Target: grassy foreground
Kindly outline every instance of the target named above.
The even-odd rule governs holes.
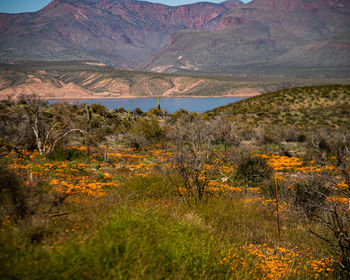
[[[261,195],[259,189],[246,186],[239,187],[222,181],[219,176],[211,179],[206,191],[206,198],[196,203],[190,202],[180,195],[182,182],[179,178],[161,174],[156,171],[154,162],[166,164],[165,157],[170,155],[157,150],[138,153],[128,151],[110,154],[110,164],[91,159],[90,163],[78,161],[67,162],[53,161],[34,153],[25,153],[25,158],[18,159],[14,154],[6,156],[14,162],[10,166],[11,172],[22,174],[33,172],[37,182],[27,182],[27,186],[36,189],[35,184],[44,185],[51,190],[41,195],[40,205],[34,205],[39,194],[32,194],[31,199],[33,214],[19,221],[10,216],[3,219],[0,232],[1,260],[1,275],[2,279],[149,279],[327,279],[331,278],[338,279],[334,257],[322,242],[309,234],[309,229],[319,230],[319,225],[301,220],[299,216],[289,211],[286,204],[281,204],[281,238],[278,237],[274,201]],[[55,212],[41,209],[54,193],[57,197],[63,193],[69,195],[66,201]],[[234,168],[223,162],[220,168],[229,174],[234,174]],[[279,168],[295,170],[281,161]]]
[[[250,109],[278,107],[272,103],[279,97],[291,112],[298,103],[289,101],[290,94],[277,92],[246,100],[228,107],[234,107],[233,113],[196,115],[183,110],[170,115],[157,108],[145,113],[138,109],[128,113],[124,109],[110,110],[96,104],[91,106],[62,104],[48,105],[37,99],[24,99],[17,103],[7,101],[0,104],[0,279],[277,279],[346,279],[350,277],[350,214],[349,210],[350,146],[349,122],[338,109],[335,116],[339,121],[336,126],[323,125],[327,133],[315,126],[296,123],[283,134],[275,128],[278,124],[284,130],[283,121],[279,117],[253,128],[249,118],[235,123],[236,114],[244,115],[241,107]],[[335,87],[339,93],[336,98],[326,94],[329,88],[316,88],[315,103],[342,106],[348,103],[347,87]],[[314,114],[317,123],[321,124],[323,114]],[[305,87],[290,92],[305,92]]]

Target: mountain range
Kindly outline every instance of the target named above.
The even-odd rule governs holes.
[[[349,73],[350,63],[350,2],[346,0],[257,0],[244,4],[238,0],[227,1],[217,4],[206,2],[175,7],[134,0],[54,0],[48,5],[36,13],[8,14],[0,14],[0,62],[10,63],[26,60],[86,60],[100,62],[119,68],[175,73],[217,73],[234,74],[260,70],[266,73],[268,69],[272,74],[283,73],[282,69],[298,69],[302,71],[317,69],[329,74]]]
[[[173,7],[141,1],[125,0],[54,0],[43,9],[35,13],[28,13],[11,15],[7,14],[0,14],[0,56],[2,62],[11,62],[15,60],[31,59],[52,60],[82,60],[91,59],[119,67],[126,68],[137,68],[137,64],[146,59],[158,51],[169,42],[170,37],[174,32],[185,29],[214,31],[217,27],[221,16],[235,6],[241,3],[237,1],[228,1],[221,4],[201,3],[177,7]]]

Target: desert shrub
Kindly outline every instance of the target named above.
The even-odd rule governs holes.
[[[296,140],[295,135],[295,131],[293,128],[289,127],[283,127],[279,125],[267,125],[262,127],[258,127],[255,131],[256,136],[255,136],[258,143],[263,145],[264,144],[278,144],[284,141],[290,142],[294,142]]]
[[[103,105],[96,103],[94,104],[93,104],[89,107],[91,107],[91,111],[94,113],[104,116],[107,112],[107,110]]]
[[[267,164],[267,160],[263,158],[245,154],[239,159],[237,166],[236,177],[242,180],[244,183],[256,185],[260,184],[266,180],[272,178],[273,174],[273,169]]]
[[[300,135],[298,131],[295,127],[289,126],[284,130],[284,140],[287,142],[301,142],[302,138],[301,133]],[[282,129],[284,129],[283,127]]]
[[[207,194],[205,190],[209,182],[211,176],[210,171],[204,170],[205,157],[200,152],[195,150],[188,146],[184,147],[175,154],[173,165],[176,173],[182,180],[182,184],[181,185],[184,191],[182,193],[179,188],[179,192],[189,205],[193,202],[197,203],[204,198],[208,198]]]
[[[118,108],[114,109],[115,112],[118,113],[125,113],[128,111],[123,107]]]
[[[319,239],[325,243],[328,249],[335,256],[335,263],[338,264],[340,278],[350,275],[350,215],[348,205],[332,202],[326,198],[335,194],[335,188],[329,185],[329,176],[318,175],[313,175],[299,180],[291,185],[291,201],[298,213],[307,218],[309,224],[313,223],[319,226],[308,231],[316,238]]]
[[[114,127],[110,125],[105,125],[104,127],[103,125],[102,131],[102,135],[106,136],[113,135],[115,131]]]
[[[212,126],[209,122],[204,121],[200,118],[196,116],[190,115],[183,115],[174,125],[168,128],[167,133],[167,139],[171,141],[171,143],[177,147],[177,150],[185,146],[191,149],[194,153],[198,153],[202,148],[208,152],[209,152],[211,144],[214,139],[213,137],[216,127]]]
[[[304,133],[300,132],[296,135],[296,141],[299,142],[305,142],[307,139],[307,137]]]
[[[40,242],[45,236],[49,234],[49,223],[51,211],[57,210],[56,206],[61,206],[60,199],[49,192],[42,181],[29,175],[28,178],[17,175],[12,172],[3,165],[0,169],[0,219],[3,221],[5,217],[9,217],[14,223],[13,227],[15,228],[23,242],[34,243]]]
[[[238,135],[239,135],[241,139],[248,141],[249,141],[255,138],[255,131],[253,127],[245,124],[241,123],[238,129]]]
[[[141,119],[135,122],[133,129],[132,127],[132,132],[136,133],[140,133],[144,135],[144,136],[149,142],[154,143],[159,143],[163,141],[165,136],[165,128],[161,127],[160,123],[158,119],[154,117],[148,119],[147,118]]]
[[[165,128],[161,126],[159,121],[155,116],[150,118],[144,118],[136,120],[126,136],[126,143],[130,146],[139,149],[147,145],[154,144],[162,144],[165,139]]]
[[[307,156],[311,159],[315,160],[319,165],[325,165],[329,164],[329,156],[335,156],[338,160],[337,164],[338,166],[346,164],[346,165],[350,165],[350,163],[345,161],[350,161],[350,133],[346,131],[344,132],[339,131],[329,134],[329,132],[321,130],[314,134],[310,135],[307,139]]]
[[[149,142],[147,140],[143,134],[142,133],[138,133],[130,132],[124,137],[125,143],[125,144],[132,148],[137,149],[137,150],[142,149],[147,146]]]
[[[282,146],[279,152],[279,155],[282,156],[288,157],[292,157],[292,153],[291,152],[288,148],[289,147]]]
[[[214,144],[224,144],[226,149],[226,146],[239,146],[240,142],[241,142],[241,138],[238,133],[238,128],[236,124],[236,123],[223,116],[217,116],[217,117],[210,121],[209,123],[212,128],[211,130],[212,132],[213,140],[212,140]]]
[[[71,194],[52,191],[48,184],[47,178],[37,176],[30,171],[19,174],[12,172],[9,168],[2,164],[0,167],[0,221],[9,216],[14,223],[13,227],[25,242],[33,243],[40,242],[46,235],[50,234],[49,222],[53,215],[60,216],[65,204],[66,200]]]
[[[142,116],[145,114],[141,109],[140,107],[136,107],[132,112],[132,113],[137,115]]]
[[[71,161],[87,159],[89,157],[88,156],[84,151],[73,149],[67,148],[62,145],[58,145],[60,146],[56,146],[55,151],[50,154],[46,157],[51,160],[64,161]]]
[[[0,138],[4,144],[11,146],[15,149],[26,148],[30,150],[34,150],[36,146],[35,137],[33,131],[29,128],[28,121],[24,113],[23,109],[17,103],[7,101],[7,102],[2,101],[0,104]]]
[[[272,132],[264,127],[259,127],[255,130],[256,140],[257,140],[259,144],[267,144],[276,143],[275,136]]]
[[[123,117],[119,115],[118,115],[114,118],[113,119],[113,129],[115,133],[117,133],[126,134],[131,128],[132,122],[126,118]]]
[[[174,152],[173,165],[176,173],[181,178],[183,183],[182,185],[185,190],[184,197],[188,202],[198,202],[206,195],[204,190],[208,182],[209,175],[204,168],[205,163],[211,162],[212,151],[211,147],[213,140],[213,131],[215,127],[199,118],[192,119],[192,116],[188,115],[184,115],[171,127],[167,130],[167,138],[172,145],[170,145]]]
[[[27,214],[29,210],[28,205],[26,199],[25,191],[24,186],[23,188],[24,183],[20,177],[14,173],[9,170],[2,162],[0,166],[0,219],[3,220],[5,216],[10,216],[20,218],[24,218]]]
[[[350,215],[348,207],[340,206],[341,205],[336,206],[334,205],[328,205],[324,208],[322,213],[313,218],[313,220],[321,225],[321,228],[318,230],[310,230],[311,233],[316,237],[322,240],[328,247],[334,256],[337,256],[336,261],[338,265],[340,278],[338,279],[348,279],[350,276]]]
[[[190,120],[188,121],[193,121],[197,116],[198,118],[198,114],[193,112],[190,112],[184,109],[181,109],[171,114],[172,121],[176,121],[182,118],[187,118]]]
[[[333,174],[326,174],[322,177],[316,177],[316,182],[315,186],[311,185],[306,191],[306,197],[302,201],[306,206],[307,214],[311,215],[312,220],[322,225],[322,231],[311,231],[315,236],[325,242],[333,253],[338,256],[337,261],[342,273],[348,277],[350,276],[350,225],[349,202],[345,204],[336,204],[326,199],[330,194],[338,196],[349,201],[350,197],[349,187],[350,185],[350,138],[348,133],[338,133],[327,138],[324,134],[313,139],[312,144],[313,150],[312,150],[314,158],[318,161],[320,165],[326,165],[330,164],[328,159],[329,153],[335,156],[335,160],[337,167]],[[339,187],[337,184],[342,181],[346,187]]]
[[[293,184],[291,189],[292,195],[291,193],[293,203],[295,207],[299,212],[303,214],[308,218],[312,218],[315,213],[324,207],[326,198],[330,193],[329,187],[327,187],[326,182],[321,176],[309,176],[300,179]]]
[[[264,180],[260,185],[260,191],[264,196],[268,198],[275,199],[276,195],[276,183],[275,178],[271,177],[271,178]],[[277,187],[278,197],[282,199],[284,196],[285,195],[280,192],[283,191],[284,191],[286,186],[284,183],[285,182],[277,182]]]
[[[158,117],[163,115],[166,113],[158,106],[153,108],[152,108],[148,110],[147,115],[151,117],[154,116],[158,116]]]

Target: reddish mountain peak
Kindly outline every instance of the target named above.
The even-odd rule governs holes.
[[[170,6],[163,4],[157,3],[153,3],[152,0],[52,0],[49,5],[61,3],[80,4],[78,3],[89,5],[99,6],[110,5],[126,5],[137,4],[143,6],[149,6],[147,5],[155,6],[163,6],[170,7]],[[209,1],[203,1],[199,0],[197,3],[185,5],[180,5],[183,6],[190,6],[199,4],[206,5],[220,5],[224,6],[228,8],[233,7],[240,5],[244,3],[239,0],[228,0],[218,4],[212,3],[208,0]]]
[[[245,4],[239,0],[228,0],[223,2],[220,4],[226,7],[226,8],[231,9],[240,5],[241,5]]]
[[[50,3],[41,10],[38,12],[45,12],[53,10],[57,8],[66,8],[76,4],[82,1],[80,0],[76,1],[70,0],[52,0]]]

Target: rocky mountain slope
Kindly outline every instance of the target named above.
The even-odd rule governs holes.
[[[233,9],[222,16],[216,32],[212,33],[205,31],[180,31],[172,35],[169,44],[151,58],[147,64],[146,69],[153,71],[180,72],[188,71],[221,72],[230,73],[243,66],[250,66],[254,69],[258,66],[273,66],[278,69],[275,73],[281,73],[280,67],[300,66],[308,68],[317,67],[350,67],[350,2],[345,0],[255,0],[247,4]]]
[[[137,68],[137,63],[147,58],[168,43],[171,34],[179,30],[188,29],[214,31],[219,24],[221,16],[234,7],[241,4],[238,0],[227,1],[220,4],[204,3],[173,7],[141,1],[127,0],[54,0],[43,9],[35,13],[28,13],[12,15],[6,14],[0,14],[0,62],[7,62],[35,59],[40,60],[85,60],[90,59],[100,61],[114,66],[126,68]]]

